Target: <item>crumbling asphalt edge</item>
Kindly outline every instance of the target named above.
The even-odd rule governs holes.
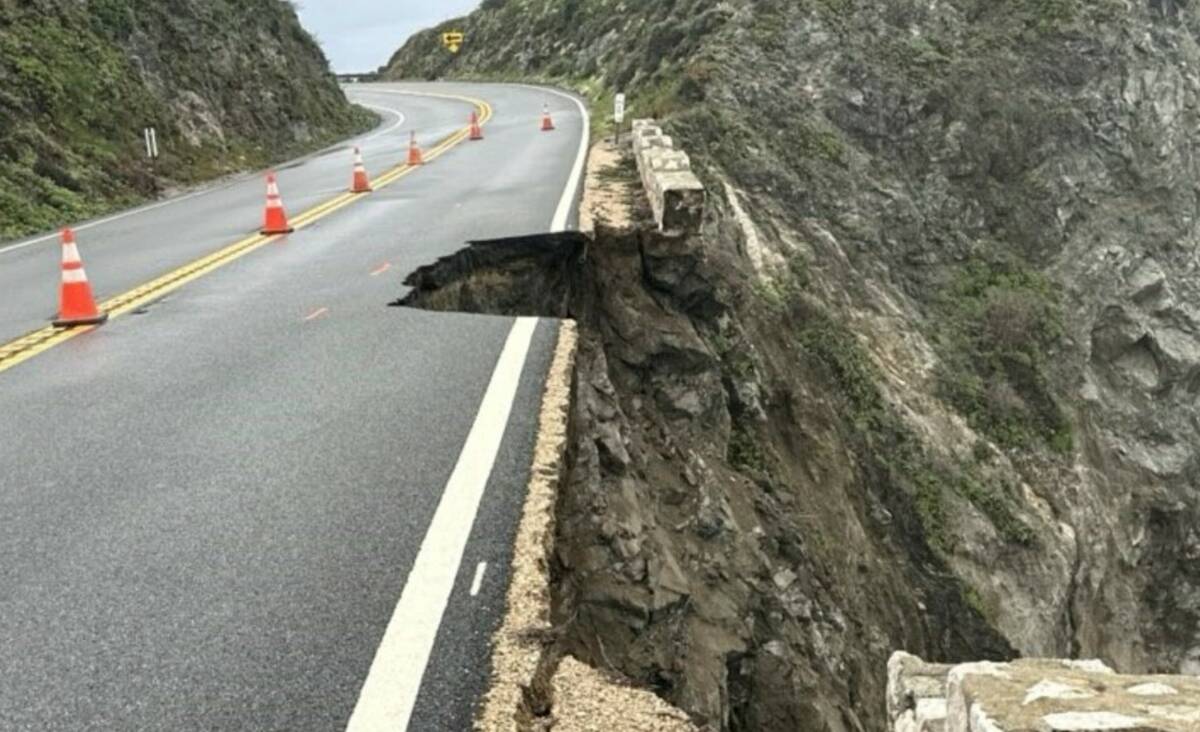
[[[546,382],[539,418],[539,427],[527,493],[515,543],[506,613],[493,639],[492,682],[474,726],[482,732],[507,732],[518,729],[516,719],[528,688],[532,685],[551,631],[550,558],[553,550],[557,493],[565,466],[572,381],[578,338],[576,322],[567,320],[561,322],[557,343]]]

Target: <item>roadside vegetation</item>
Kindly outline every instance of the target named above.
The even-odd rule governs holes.
[[[290,7],[275,0],[190,0],[168,3],[145,0],[93,0],[85,4],[60,0],[0,4],[0,220],[0,241],[54,227],[144,200],[170,187],[186,185],[293,156],[370,126],[373,116],[346,103],[317,44],[304,32]],[[146,157],[141,136],[144,127],[157,128],[161,157],[152,164]]]
[[[937,340],[943,360],[938,373],[939,394],[965,415],[972,426],[1007,449],[1030,449],[1042,445],[1060,454],[1069,454],[1073,447],[1072,428],[1051,390],[1046,377],[1064,331],[1055,288],[1046,277],[1010,260],[997,262],[976,261],[962,268],[935,299],[940,325]]]

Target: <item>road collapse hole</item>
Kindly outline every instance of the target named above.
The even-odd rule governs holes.
[[[531,316],[561,318],[576,317],[575,306],[590,281],[586,264],[589,238],[578,232],[563,232],[519,236],[470,242],[462,249],[414,271],[403,282],[411,291],[390,305],[436,311],[446,311],[513,316]]]

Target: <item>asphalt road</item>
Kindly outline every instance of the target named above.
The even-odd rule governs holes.
[[[488,640],[502,613],[512,541],[526,484],[540,395],[556,332],[554,322],[411,311],[388,307],[411,268],[456,250],[466,240],[545,231],[563,220],[585,124],[576,102],[542,90],[494,85],[363,86],[351,88],[351,98],[386,110],[382,127],[360,140],[372,174],[401,161],[411,128],[431,142],[462,126],[471,107],[463,101],[394,93],[400,90],[462,94],[490,101],[496,112],[483,142],[464,142],[413,175],[187,285],[149,306],[66,342],[0,375],[0,729],[339,730],[373,704],[414,730],[467,730],[488,674]],[[237,240],[257,228],[263,200],[262,178],[255,176],[79,230],[80,250],[99,298],[117,294]],[[51,238],[0,246],[0,343],[44,325],[54,310],[59,248]],[[297,212],[339,193],[349,181],[349,143],[280,170],[285,205]],[[402,642],[392,663],[412,693],[393,692],[389,677],[375,699],[363,685],[393,647],[389,627],[431,624],[427,659]],[[465,542],[460,565],[442,551],[432,564],[449,566],[444,599],[429,574],[429,527],[441,504]],[[551,104],[559,130],[544,135],[536,129],[543,102]],[[477,473],[487,486],[475,503],[463,498],[463,482]],[[494,465],[480,443],[496,441]]]

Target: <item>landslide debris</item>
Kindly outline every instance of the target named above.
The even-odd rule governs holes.
[[[692,714],[697,723],[712,729],[805,729],[799,722],[839,715],[858,698],[882,698],[884,678],[872,670],[873,653],[855,644],[870,642],[886,655],[887,638],[903,639],[941,656],[1005,658],[1013,651],[971,605],[964,588],[922,538],[916,501],[886,466],[871,462],[872,482],[859,481],[846,453],[877,461],[858,434],[840,434],[842,400],[826,349],[798,356],[792,345],[769,334],[786,311],[806,327],[833,328],[818,304],[800,298],[780,310],[758,303],[751,282],[728,280],[737,267],[738,251],[707,248],[704,239],[659,234],[637,192],[629,160],[604,143],[593,149],[583,212],[593,231],[479,241],[409,275],[410,291],[396,304],[429,309],[572,318],[580,324],[565,478],[559,488],[554,573],[555,654],[574,658],[652,689]],[[797,447],[777,456],[760,445],[760,430],[798,440]],[[898,434],[904,430],[881,402],[873,406]],[[859,712],[864,724],[883,718],[883,706]],[[550,707],[554,720],[581,713]],[[858,523],[878,520],[874,536]],[[803,432],[796,426],[800,413],[810,418]],[[842,343],[848,358],[856,357],[854,344]],[[844,572],[862,584],[842,582]]]
[[[0,241],[141,201],[167,187],[191,183],[298,155],[371,125],[372,115],[347,103],[319,47],[300,25],[291,4],[278,0],[92,0],[85,3],[66,0],[0,0]],[[157,127],[161,158],[153,166],[144,156],[142,129]]]
[[[897,647],[947,663],[1013,654],[1098,657],[1124,672],[1200,673],[1200,421],[1200,332],[1195,131],[1200,125],[1200,5],[1163,0],[950,0],[742,0],[647,3],[506,0],[451,23],[469,38],[458,57],[435,53],[433,35],[418,36],[395,56],[384,75],[551,79],[589,94],[600,121],[615,90],[630,93],[633,115],[658,115],[708,187],[710,208],[700,236],[683,241],[657,236],[644,224],[597,234],[579,267],[589,271],[570,301],[581,325],[571,478],[560,494],[556,596],[569,652],[598,669],[618,671],[687,711],[697,723],[721,730],[882,730],[885,659]]]

